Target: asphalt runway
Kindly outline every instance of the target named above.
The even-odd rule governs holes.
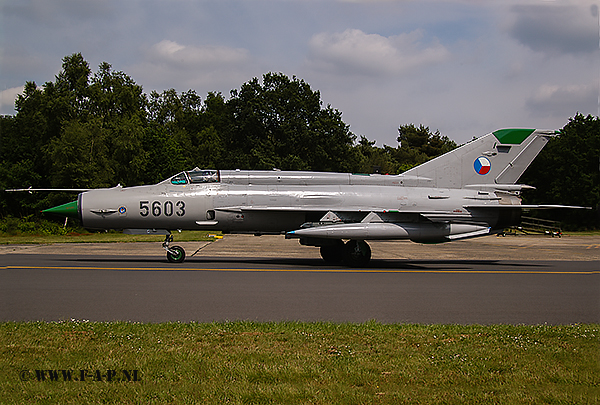
[[[234,239],[228,244],[222,241],[209,245],[202,255],[189,258],[180,265],[169,264],[164,258],[158,244],[108,247],[112,254],[97,251],[107,246],[84,246],[75,254],[56,254],[63,249],[55,245],[36,249],[5,248],[1,257],[0,276],[0,321],[57,321],[66,320],[163,322],[167,321],[200,322],[245,320],[258,321],[314,321],[359,322],[375,320],[385,323],[503,324],[545,324],[600,323],[600,261],[595,260],[600,244],[586,242],[571,250],[591,254],[584,260],[551,260],[509,260],[502,257],[533,254],[521,246],[510,255],[509,242],[490,239],[481,243],[499,244],[498,249],[488,248],[487,258],[431,256],[427,259],[385,257],[390,245],[373,245],[374,258],[367,269],[355,269],[325,265],[318,257],[318,250],[296,250],[278,239]],[[267,245],[269,249],[239,256],[234,255],[236,245],[239,253],[248,250],[250,242]],[[468,245],[458,245],[454,251],[480,252],[475,241]],[[71,253],[77,250],[73,245],[64,250]],[[154,253],[140,255],[147,248]]]

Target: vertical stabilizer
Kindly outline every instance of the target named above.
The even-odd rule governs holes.
[[[550,131],[531,129],[501,129],[470,142],[454,150],[416,167],[403,174],[428,178],[432,180],[434,187],[443,188],[461,188],[468,185],[491,184],[515,184],[526,169],[546,144],[550,137],[558,135],[558,131]]]

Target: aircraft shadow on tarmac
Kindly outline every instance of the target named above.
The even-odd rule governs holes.
[[[496,268],[500,267],[503,269],[519,267],[534,268],[547,267],[547,263],[539,262],[523,262],[494,260],[458,259],[454,260],[448,259],[442,260],[398,259],[372,259],[367,267],[359,268],[325,263],[321,258],[273,258],[219,257],[210,256],[198,257],[191,257],[181,264],[168,263],[165,259],[157,257],[124,256],[79,256],[65,261],[93,263],[117,263],[157,265],[163,269],[165,265],[174,270],[189,270],[199,266],[208,270],[212,267],[216,268],[245,269],[249,270],[263,268],[284,269],[288,267],[295,269],[300,267],[304,269],[345,270],[404,270],[478,270],[482,268]]]

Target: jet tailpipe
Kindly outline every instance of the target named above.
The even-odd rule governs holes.
[[[416,242],[427,243],[434,243],[485,235],[489,233],[490,228],[486,226],[465,224],[431,223],[349,223],[305,228],[286,233],[286,238],[319,238],[342,239],[370,240],[399,239],[409,239]]]

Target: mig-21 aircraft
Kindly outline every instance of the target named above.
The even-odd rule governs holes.
[[[421,243],[438,243],[499,233],[507,227],[519,224],[522,208],[555,208],[563,206],[521,205],[520,192],[532,187],[515,183],[551,137],[558,135],[557,131],[526,129],[502,129],[473,140],[454,150],[398,175],[362,174],[297,171],[220,170],[198,169],[183,172],[154,185],[92,189],[80,193],[76,201],[42,211],[49,213],[77,217],[85,228],[98,230],[121,229],[128,233],[167,235],[163,244],[170,262],[179,263],[185,259],[185,249],[171,244],[174,230],[213,230],[225,233],[284,234],[286,238],[297,238],[302,245],[320,247],[321,258],[330,263],[342,262],[350,266],[365,266],[372,256],[367,240],[394,240],[407,239]]]

